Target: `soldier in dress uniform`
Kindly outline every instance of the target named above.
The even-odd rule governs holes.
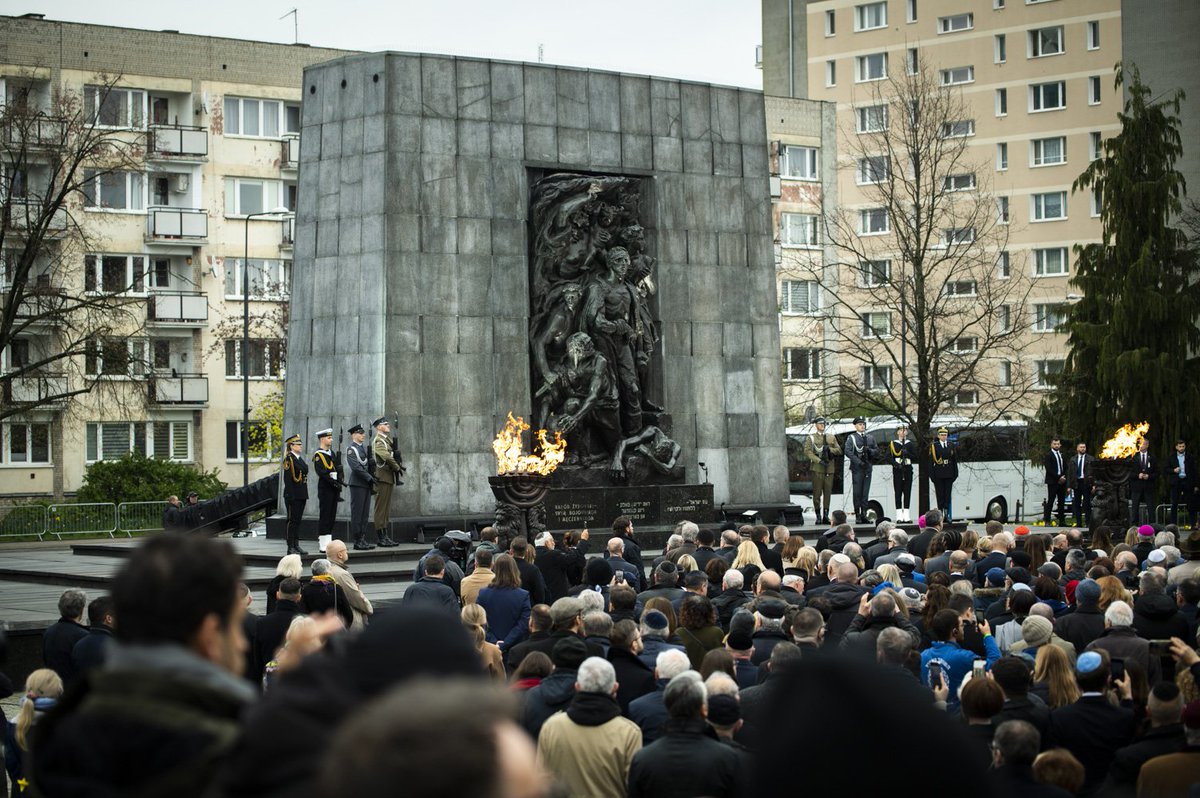
[[[918,457],[915,443],[907,439],[907,427],[901,424],[896,431],[896,437],[889,444],[888,456],[893,470],[893,481],[896,509],[896,521],[905,523],[910,522],[911,494],[913,475],[913,462]]]
[[[380,417],[372,423],[375,433],[372,444],[372,451],[376,466],[376,500],[374,510],[374,526],[380,547],[399,545],[390,536],[388,525],[391,496],[395,485],[400,483],[400,478],[405,470],[396,457],[398,449],[394,446],[390,437],[390,425],[386,417]]]
[[[365,431],[360,424],[356,424],[348,430],[351,437],[351,443],[347,450],[345,461],[348,465],[351,500],[351,530],[353,534],[353,549],[358,550],[372,550],[376,545],[369,542],[367,536],[372,488],[376,481],[372,473],[374,464],[365,444]]]
[[[845,452],[849,461],[852,481],[855,521],[860,524],[868,522],[868,507],[873,466],[878,454],[878,447],[874,439],[865,434],[866,426],[865,419],[861,416],[854,419],[855,432],[851,433],[846,440]]]
[[[815,522],[829,524],[830,503],[836,458],[843,453],[834,435],[825,432],[827,419],[820,417],[814,421],[816,431],[805,438],[803,444],[803,452],[809,462],[809,468],[812,479],[812,495],[816,517]]]
[[[943,514],[944,520],[948,522],[951,518],[951,502],[952,486],[958,475],[957,455],[954,446],[948,441],[949,431],[945,426],[937,430],[938,440],[930,446],[931,478],[934,485],[937,505]]]
[[[316,432],[319,448],[313,455],[313,466],[318,479],[317,492],[319,507],[318,535],[332,534],[336,516],[336,510],[342,488],[332,448],[333,431],[330,427]]]
[[[299,545],[299,529],[308,495],[307,477],[308,473],[308,466],[301,455],[302,451],[302,439],[298,434],[288,437],[285,443],[285,453],[282,468],[283,493],[287,509],[287,525],[286,530],[287,554],[307,554]]]

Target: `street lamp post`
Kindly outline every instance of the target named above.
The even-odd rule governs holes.
[[[288,208],[279,207],[271,210],[246,214],[245,221],[244,256],[242,263],[243,330],[240,359],[240,367],[243,384],[243,412],[241,442],[243,465],[243,486],[249,485],[249,424],[250,410],[249,387],[249,320],[250,316],[249,305],[250,292],[248,263],[249,259],[249,229],[250,221],[255,218],[273,217],[292,213]]]

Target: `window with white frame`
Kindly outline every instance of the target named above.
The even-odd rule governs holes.
[[[836,16],[834,10],[827,10],[825,13],[825,36],[830,37],[836,35]]]
[[[814,348],[785,348],[783,352],[784,356],[784,379],[790,381],[812,381],[821,379],[822,351]]]
[[[85,256],[84,288],[87,293],[101,292],[111,294],[126,293],[144,294],[146,270],[144,257],[139,255],[91,254]]]
[[[819,312],[821,305],[820,287],[816,281],[808,280],[783,280],[781,286],[781,312],[785,314],[809,315]]]
[[[251,297],[259,299],[286,299],[290,292],[290,282],[291,260],[259,259],[253,258],[246,261]],[[243,260],[239,258],[226,258],[225,263],[225,294],[227,299],[239,299],[243,297]]]
[[[249,459],[253,462],[266,462],[276,459],[276,453],[282,444],[275,438],[270,424],[264,421],[251,420],[248,427]],[[226,461],[242,462],[242,421],[226,421]]]
[[[890,158],[886,155],[879,156],[868,156],[858,160],[857,181],[859,185],[884,183],[890,176]]]
[[[1061,25],[1036,29],[1029,31],[1029,57],[1036,58],[1061,54],[1064,50],[1064,43],[1063,28]]]
[[[224,135],[231,136],[270,138],[279,138],[282,131],[286,131],[290,124],[298,121],[298,114],[289,114],[283,101],[277,100],[226,96],[224,100]],[[289,118],[296,115],[296,119]]]
[[[975,228],[971,227],[963,227],[961,228],[947,228],[942,230],[942,235],[941,242],[943,246],[951,246],[972,243],[975,239]]]
[[[975,135],[975,120],[972,119],[943,122],[941,129],[941,134],[943,138],[950,138],[969,137]]]
[[[1089,193],[1090,209],[1090,216],[1097,219],[1101,214],[1101,201],[1099,191],[1095,190]]]
[[[976,390],[962,390],[954,393],[951,398],[951,405],[960,407],[967,406],[975,406],[979,404],[979,392]]]
[[[0,459],[5,465],[46,465],[51,464],[50,425],[46,423],[31,423],[13,422],[4,424],[0,432],[3,436],[0,447]]]
[[[1066,138],[1062,136],[1030,140],[1031,165],[1036,167],[1061,164],[1066,163]]]
[[[1088,101],[1089,105],[1097,105],[1101,103],[1102,97],[1102,84],[1100,76],[1090,76],[1088,79]]]
[[[146,129],[146,94],[143,90],[99,85],[87,85],[84,89],[84,109],[96,126],[133,129]]]
[[[1101,157],[1102,143],[1102,133],[1094,131],[1089,133],[1089,160],[1096,160]]]
[[[1058,276],[1066,276],[1069,270],[1068,251],[1065,247],[1056,247],[1054,248],[1039,248],[1033,250],[1033,271],[1035,277]]]
[[[1006,44],[1006,34],[996,34],[994,37],[994,62],[998,64],[1001,63],[1006,63],[1007,59]]]
[[[142,211],[145,207],[145,178],[142,173],[122,171],[108,171],[93,169],[85,169],[83,186],[84,204],[85,208],[125,211]]]
[[[817,180],[819,175],[818,168],[819,149],[814,147],[791,145],[783,145],[781,169],[781,176],[787,178],[809,180]]]
[[[866,312],[860,314],[861,324],[861,334],[863,338],[883,338],[890,337],[892,330],[890,312]]]
[[[874,288],[888,285],[891,279],[891,259],[873,259],[858,262],[857,280],[859,287]]]
[[[860,209],[860,234],[867,235],[885,234],[889,231],[889,219],[887,209],[883,207]]]
[[[998,271],[998,275],[1000,279],[1009,279],[1011,276],[1011,257],[1010,252],[1006,250],[1002,250],[998,255],[997,267]]]
[[[943,290],[946,297],[974,297],[978,295],[977,288],[977,282],[974,280],[953,280],[945,282]]]
[[[1008,97],[1007,88],[999,88],[995,90],[995,115],[1000,117],[1008,115]]]
[[[856,57],[856,82],[863,82],[883,80],[887,78],[887,53],[875,53]]]
[[[1006,0],[993,0],[993,10],[999,10],[1004,9],[1006,4]]]
[[[1000,333],[1008,333],[1012,331],[1013,327],[1013,311],[1012,306],[1008,305],[999,306],[997,316],[998,328]]]
[[[4,360],[0,364],[0,372],[27,367],[31,361],[31,340],[26,337],[13,337],[2,353]]]
[[[976,176],[973,172],[960,174],[946,175],[943,178],[943,191],[948,192],[967,191],[976,189]]]
[[[892,382],[892,366],[863,366],[861,369],[861,376],[862,386],[864,390],[873,391],[881,391],[890,389]]]
[[[973,336],[962,336],[951,340],[949,347],[949,352],[956,354],[968,354],[978,351],[978,338]]]
[[[1061,220],[1067,218],[1067,194],[1064,190],[1058,192],[1036,193],[1031,196],[1031,221],[1042,221]]]
[[[856,128],[856,133],[870,133],[886,131],[888,125],[888,110],[885,104],[856,108],[857,123]]]
[[[871,30],[886,27],[887,23],[887,3],[882,1],[862,4],[855,7],[855,31]]]
[[[945,86],[966,84],[974,81],[974,70],[973,66],[962,66],[940,70],[941,85]]]
[[[271,339],[251,339],[247,355],[247,369],[251,378],[276,379],[285,376],[286,341]],[[242,374],[242,339],[224,341],[225,365],[226,378],[240,378]]]
[[[1066,321],[1068,309],[1066,303],[1035,303],[1033,307],[1033,330],[1037,332],[1058,332]]]
[[[282,199],[282,183],[278,180],[267,180],[256,178],[226,177],[224,181],[225,195],[225,217],[244,216],[254,213],[262,213],[280,207]]]
[[[999,142],[996,146],[996,167],[998,171],[1003,171],[1008,169],[1008,144],[1005,142]]]
[[[96,376],[138,377],[145,375],[147,364],[147,355],[146,340],[138,338],[103,338],[88,340],[85,344],[85,375]]]
[[[1066,362],[1062,359],[1040,359],[1035,361],[1035,387],[1041,389],[1049,388],[1053,387],[1054,382],[1057,377],[1062,374]]]
[[[89,422],[86,426],[86,462],[118,459],[132,452],[136,452],[158,459],[186,462],[193,460],[192,447],[192,425],[190,421],[168,421],[134,422],[119,421],[115,422]]]
[[[973,29],[973,13],[962,13],[954,15],[938,18],[938,30],[939,34],[951,33],[969,30]]]
[[[998,371],[999,384],[1004,387],[1011,387],[1013,383],[1013,369],[1011,361],[1004,360],[1000,361]]]
[[[906,0],[906,22],[912,23],[917,21],[918,7],[918,0]]]
[[[907,74],[912,75],[916,75],[920,70],[920,61],[918,48],[914,47],[907,48],[906,61]]]
[[[794,247],[815,247],[819,245],[818,228],[818,216],[809,214],[789,213],[782,213],[780,220],[781,243],[785,246]]]
[[[832,87],[837,85],[836,60],[828,60],[826,63],[826,87]]]
[[[1100,45],[1100,38],[1099,21],[1089,21],[1087,24],[1087,50],[1094,50],[1099,49]]]
[[[1032,112],[1036,112],[1065,109],[1066,105],[1065,82],[1061,81],[1048,82],[1050,83],[1034,84],[1030,86],[1030,108]]]
[[[999,195],[996,197],[997,207],[997,220],[999,224],[1005,225],[1010,223],[1011,218],[1009,197],[1005,195]]]

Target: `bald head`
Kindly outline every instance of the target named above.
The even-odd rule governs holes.
[[[781,578],[775,571],[768,569],[760,574],[756,587],[758,592],[765,590],[779,591],[782,583]]]
[[[1030,610],[1029,614],[1040,616],[1052,622],[1053,623],[1055,619],[1053,609],[1047,604],[1039,602],[1034,605]]]
[[[857,581],[858,575],[858,568],[852,563],[842,563],[837,565],[836,570],[836,578],[839,583],[853,583]]]
[[[624,545],[622,537],[611,537],[607,544],[607,550],[610,555],[615,556],[622,556],[624,549]]]
[[[348,560],[349,555],[345,542],[340,540],[335,539],[326,544],[326,555],[328,559],[336,563],[343,563]]]

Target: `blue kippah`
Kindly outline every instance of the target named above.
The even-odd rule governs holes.
[[[1089,651],[1082,654],[1077,658],[1076,667],[1077,672],[1081,674],[1089,674],[1101,667],[1103,661],[1101,655],[1094,651]]]

